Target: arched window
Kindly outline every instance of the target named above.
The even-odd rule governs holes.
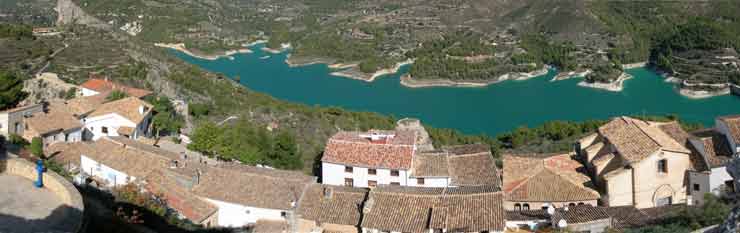
[[[523,205],[522,209],[525,210],[530,210],[530,205],[526,203],[524,204]]]
[[[569,203],[569,207],[572,207],[577,205],[574,203]]]
[[[578,205],[584,205],[584,203],[583,202],[579,202]]]
[[[517,211],[521,211],[521,207],[522,208],[520,204],[518,203],[517,202],[514,206],[514,209]]]

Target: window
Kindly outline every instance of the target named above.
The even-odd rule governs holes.
[[[349,166],[345,166],[344,172],[345,171],[347,173],[352,173],[353,171],[353,167]]]
[[[390,185],[395,186],[400,186],[400,183],[398,182],[391,182]]]
[[[345,186],[347,186],[352,187],[353,185],[353,179],[351,178],[345,178],[344,181]]]
[[[529,209],[530,211],[530,205],[527,203],[526,203],[522,205],[522,210],[528,211]]]
[[[425,179],[423,178],[417,178],[416,180],[418,185],[424,185],[425,183]]]
[[[391,176],[395,176],[395,177],[399,176],[399,171],[397,170],[391,170]]]
[[[583,202],[579,202],[578,205],[581,206],[579,205],[584,205],[584,203]]]
[[[368,183],[368,187],[376,187],[377,185],[377,181],[369,180]]]
[[[108,128],[106,127],[101,127],[101,132],[105,134],[108,134]]]
[[[656,206],[661,207],[659,206],[664,206],[671,205],[672,203],[672,197],[663,197],[665,198],[660,198],[656,200]]]
[[[517,202],[514,206],[514,209],[517,211],[521,211],[521,205],[518,203]]]
[[[700,184],[693,184],[693,190],[696,191],[700,191]]]
[[[281,217],[285,217],[283,218],[287,217],[287,212],[283,211],[281,213]]]
[[[734,193],[735,191],[734,185],[734,181],[732,180],[727,180],[729,181],[725,181],[724,184],[727,192]]]
[[[661,173],[667,173],[667,160],[665,159],[663,159],[658,161],[658,172]]]
[[[377,170],[375,169],[371,169],[373,168],[369,169],[368,170],[368,174],[371,175],[375,175],[377,174]]]
[[[569,205],[569,207],[573,207],[577,205],[574,203],[569,203],[568,207]]]

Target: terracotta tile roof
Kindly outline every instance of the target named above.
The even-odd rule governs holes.
[[[258,220],[254,226],[253,230],[251,231],[254,233],[287,233],[288,231],[288,225],[286,221],[278,220]]]
[[[141,122],[148,113],[152,111],[152,105],[146,102],[134,97],[128,97],[122,99],[105,103],[96,108],[93,112],[89,114],[89,117],[93,117],[105,115],[114,113],[119,115],[137,124]],[[145,107],[144,112],[140,114],[140,107]]]
[[[93,78],[88,80],[79,86],[93,90],[97,92],[110,92],[116,90],[124,92],[128,95],[134,97],[141,98],[149,95],[153,92],[146,90],[140,89],[127,86],[111,81],[104,79]]]
[[[727,116],[719,117],[718,119],[726,124],[728,128],[730,136],[734,140],[736,144],[740,145],[740,115],[733,115],[731,116]]]
[[[82,116],[90,113],[103,104],[106,100],[107,94],[98,94],[100,95],[87,96],[83,97],[79,97],[65,101],[64,103],[67,105],[70,112],[78,116]]]
[[[485,189],[479,187],[467,188],[429,188],[389,187],[382,186],[371,190],[363,211],[364,215],[361,226],[364,228],[403,232],[428,232],[428,229],[446,229],[451,232],[503,231],[505,214],[503,207],[503,196],[501,192],[480,192],[480,190],[496,190],[496,187]]]
[[[84,151],[84,155],[109,167],[140,179],[145,179],[156,170],[168,167],[171,160],[167,157],[140,150],[135,147],[120,143],[106,137],[104,137],[94,142],[88,144],[89,147]]]
[[[122,145],[126,145],[128,147],[154,155],[164,157],[173,160],[177,160],[182,159],[180,155],[174,152],[163,149],[149,144],[139,140],[130,139],[130,138],[122,136],[116,136],[112,137],[107,137],[108,140],[115,142]]]
[[[326,162],[363,167],[376,168],[399,169],[407,170],[411,168],[412,161],[415,151],[416,132],[412,131],[372,131],[364,133],[360,132],[347,132],[343,131],[336,134],[329,139],[325,148],[322,162]],[[364,137],[374,134],[386,134],[395,135],[391,138],[387,138],[373,141]]]
[[[583,167],[580,163],[570,158],[570,154],[563,154],[561,155],[504,155],[503,189],[506,196],[506,200],[517,201],[559,202],[593,200],[598,199],[600,196],[598,192],[586,185],[590,185],[590,178],[582,173]]]
[[[448,161],[450,180],[451,185],[459,186],[480,185],[491,185],[500,186],[501,182],[498,170],[496,167],[495,162],[489,148],[487,147],[485,152],[466,154],[450,154],[448,157]]]
[[[583,223],[607,219],[611,218],[605,208],[596,207],[589,205],[578,205],[576,206],[572,206],[565,208],[560,208],[556,210],[552,217],[552,222],[556,224],[563,218],[569,224]]]
[[[72,129],[78,129],[82,127],[80,120],[73,116],[64,105],[56,104],[48,105],[48,111],[36,113],[25,119],[26,125],[31,129],[40,135],[44,135],[48,133],[64,131]]]
[[[637,228],[645,226],[651,224],[654,220],[651,216],[633,206],[621,206],[617,207],[608,207],[604,208],[608,214],[608,215],[612,217],[612,228],[618,229]]]
[[[418,153],[414,158],[413,167],[410,173],[410,177],[450,177],[450,185],[457,186],[486,185],[500,185],[500,178],[489,146],[474,144],[470,145],[446,147],[439,151],[435,151]]]
[[[714,129],[708,129],[692,132],[695,137],[691,139],[701,147],[697,148],[693,147],[697,153],[702,159],[705,164],[707,169],[712,168],[720,167],[725,165],[732,160],[732,156],[733,154],[729,143],[724,135]]]
[[[163,174],[161,169],[156,171],[148,177],[146,188],[152,193],[157,194],[161,194],[166,202],[167,206],[176,210],[188,219],[195,223],[200,223],[217,212],[218,208],[216,206],[198,197],[189,190],[179,184],[173,179]]]
[[[662,123],[649,122],[626,117],[619,117],[600,127],[598,132],[611,143],[616,149],[620,156],[630,163],[639,161],[647,157],[660,149],[684,153],[691,153],[681,143],[677,142],[663,131],[659,127]]]
[[[208,166],[203,169],[198,184],[195,185],[192,191],[199,196],[210,199],[239,204],[254,207],[281,210],[288,210],[292,208],[292,204],[297,204],[304,191],[310,184],[315,182],[315,178],[296,172],[254,167],[241,165],[218,166]]]
[[[369,189],[317,184],[312,184],[305,192],[298,205],[298,213],[301,218],[323,223],[330,223],[334,224],[358,226],[360,222],[363,204],[367,196]]]
[[[414,158],[413,163],[413,167],[410,172],[411,177],[449,177],[448,168],[448,159],[447,152],[441,151],[436,151],[434,152],[429,152],[417,153]]]
[[[510,211],[506,211],[506,220],[509,221],[524,221],[543,220],[547,220],[549,221],[551,217],[545,210],[541,209],[537,209],[536,210],[532,210]]]

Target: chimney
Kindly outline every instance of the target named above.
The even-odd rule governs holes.
[[[196,173],[193,179],[194,181],[194,185],[200,184],[199,183],[200,178],[201,174],[201,170],[200,169],[196,169]]]
[[[325,187],[323,190],[323,195],[325,199],[331,199],[333,194],[333,192],[332,188],[328,187]]]

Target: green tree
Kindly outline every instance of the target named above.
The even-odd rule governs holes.
[[[219,140],[223,140],[221,138],[223,133],[222,129],[211,122],[204,122],[195,130],[191,138],[192,142],[187,147],[192,150],[200,152],[210,157],[216,156],[216,150],[219,145]]]
[[[0,70],[0,110],[14,107],[15,106],[29,94],[23,91],[23,80],[18,74],[6,71]]]
[[[115,90],[111,92],[110,92],[106,98],[106,102],[107,100],[108,102],[122,99],[128,97],[128,95],[124,92],[119,90]]]
[[[168,97],[163,96],[146,99],[153,105],[153,109],[156,113],[153,118],[152,122],[156,131],[156,136],[160,136],[163,131],[169,133],[176,133],[183,126],[184,122],[181,116],[177,114],[171,102]]]
[[[33,137],[30,146],[30,150],[33,155],[38,157],[42,159],[46,159],[45,158],[43,150],[43,142],[41,138],[39,137]]]
[[[287,132],[283,131],[278,134],[275,139],[273,149],[270,158],[273,162],[271,163],[280,168],[291,169],[298,169],[302,168],[303,164],[298,151],[294,136]]]

